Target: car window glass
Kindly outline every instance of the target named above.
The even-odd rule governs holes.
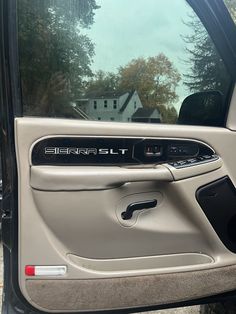
[[[223,125],[227,96],[231,82],[231,79],[220,56],[202,24],[189,5],[183,0],[66,0],[19,0],[18,4],[19,26],[19,47],[23,110],[25,116],[58,117],[100,121],[124,122],[169,123],[194,124],[219,126]]]
[[[224,2],[229,11],[230,14],[234,22],[236,23],[236,0],[224,0]]]

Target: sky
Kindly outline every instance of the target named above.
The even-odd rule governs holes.
[[[102,7],[95,11],[94,23],[89,30],[84,30],[95,45],[95,54],[92,66],[93,71],[101,70],[115,72],[119,66],[124,66],[133,59],[140,57],[148,57],[157,55],[162,52],[170,59],[181,74],[188,72],[185,62],[188,58],[185,48],[185,44],[181,36],[191,33],[190,28],[184,22],[189,21],[191,15],[193,15],[193,11],[184,0],[97,0],[97,4]],[[179,101],[174,104],[178,110],[182,101],[189,93],[181,80],[177,89],[179,97]]]

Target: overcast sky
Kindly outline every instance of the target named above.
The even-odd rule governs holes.
[[[187,59],[184,42],[181,36],[190,33],[189,27],[184,24],[183,21],[189,21],[189,15],[193,14],[192,10],[184,0],[97,0],[97,4],[102,7],[95,11],[95,21],[90,30],[85,30],[95,45],[95,55],[92,70],[102,70],[115,72],[119,66],[124,66],[134,58],[154,56],[162,52],[170,59],[181,74],[186,73],[187,70],[183,60]],[[189,93],[180,81],[177,91],[181,99],[175,105],[177,109],[181,102]]]

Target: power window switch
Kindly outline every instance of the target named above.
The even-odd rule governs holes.
[[[177,162],[179,166],[183,166],[187,164],[187,161],[183,160],[184,161],[179,161]]]
[[[189,164],[193,164],[198,162],[199,161],[195,158],[190,158],[192,159],[188,159],[187,162]]]
[[[179,166],[178,162],[171,162],[168,164],[176,168]]]
[[[205,158],[202,156],[198,156],[197,159],[199,161],[205,161]]]
[[[212,159],[212,156],[210,155],[205,155],[202,157],[206,160]]]

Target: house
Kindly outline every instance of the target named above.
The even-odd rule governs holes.
[[[76,105],[78,109],[91,119],[95,120],[112,121],[120,121],[127,122],[131,121],[134,113],[138,109],[143,107],[137,91],[133,89],[133,91],[121,93],[110,92],[100,93],[96,93],[88,95],[83,99],[76,100]]]
[[[155,123],[161,123],[161,115],[157,108],[145,108],[141,107],[143,108],[138,108],[134,114],[132,115],[131,120],[133,122],[138,122]]]

